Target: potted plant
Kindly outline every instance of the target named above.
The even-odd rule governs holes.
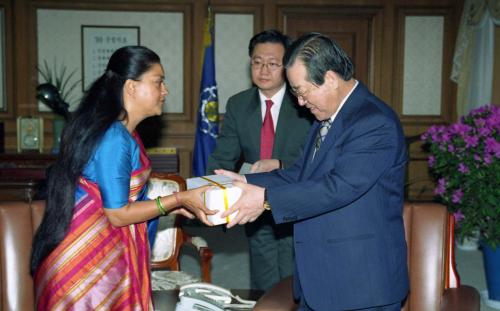
[[[486,271],[489,295],[491,300],[500,300],[500,132],[500,107],[488,105],[476,109],[464,116],[457,122],[448,126],[442,125],[435,125],[429,128],[421,137],[430,154],[428,158],[428,166],[436,182],[435,194],[437,199],[446,205],[455,216],[457,224],[457,232],[459,240],[471,236],[478,231],[485,261],[485,269],[497,267],[497,276],[492,276]],[[498,257],[490,259],[490,255]]]
[[[36,89],[37,91],[37,99],[50,108],[56,115],[53,121],[53,139],[54,141],[52,150],[55,154],[59,151],[60,136],[65,123],[69,117],[69,102],[73,101],[72,93],[82,80],[77,80],[71,83],[71,81],[76,73],[76,69],[69,73],[67,71],[67,67],[62,65],[59,69],[55,60],[52,70],[44,59],[43,67],[37,69],[44,81],[44,83],[38,85]]]

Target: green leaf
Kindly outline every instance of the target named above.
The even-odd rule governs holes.
[[[43,82],[53,84],[58,90],[61,97],[65,102],[69,103],[73,102],[74,97],[73,93],[76,87],[81,83],[81,79],[74,81],[77,70],[76,68],[70,72],[68,72],[68,68],[63,63],[59,66],[56,59],[54,59],[53,66],[51,67],[46,60],[43,60],[43,65],[36,68],[37,70],[45,81]]]

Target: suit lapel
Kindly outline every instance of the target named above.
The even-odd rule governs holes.
[[[257,88],[255,88],[255,91],[251,99],[250,97],[247,113],[245,116],[245,120],[240,120],[247,124],[246,128],[247,132],[242,135],[249,137],[250,142],[254,150],[257,150],[257,156],[260,152],[260,134],[262,126],[262,119],[260,103],[260,99],[258,93]]]
[[[320,148],[314,157],[314,160],[309,162],[308,168],[305,177],[310,176],[314,171],[323,161],[328,152],[338,140],[340,136],[344,131],[344,129],[351,118],[350,116],[357,111],[359,106],[363,100],[366,88],[358,81],[358,85],[346,102],[334,120],[332,125]],[[315,134],[311,140],[310,152],[311,152],[310,160],[314,151],[314,144],[320,124],[320,122],[317,123]]]
[[[279,158],[280,154],[277,154],[277,150],[283,150],[282,146],[286,144],[286,140],[290,137],[287,133],[288,129],[293,125],[291,120],[296,120],[293,118],[294,110],[294,105],[296,104],[292,99],[288,91],[286,91],[283,98],[279,113],[278,122],[276,128],[274,144],[273,149],[273,158]]]
[[[312,168],[314,163],[313,162],[315,140],[320,127],[321,123],[317,121],[315,121],[312,126],[311,126],[309,139],[307,140],[306,141],[304,148],[305,169],[304,172],[303,176],[309,176],[309,172]],[[315,163],[317,159],[315,157],[314,161]]]

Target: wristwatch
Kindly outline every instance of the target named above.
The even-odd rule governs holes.
[[[264,189],[264,198],[263,207],[265,210],[269,210],[270,212],[271,208],[270,203],[269,204],[267,193],[267,189]]]

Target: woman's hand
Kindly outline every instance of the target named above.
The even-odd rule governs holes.
[[[193,215],[197,217],[200,221],[209,226],[213,226],[213,223],[208,220],[207,215],[213,215],[217,213],[217,210],[211,210],[206,207],[203,202],[202,197],[203,193],[208,190],[211,186],[205,186],[197,188],[177,193],[177,195],[182,206],[182,207],[171,212],[184,215],[190,214],[189,218],[193,218]]]

